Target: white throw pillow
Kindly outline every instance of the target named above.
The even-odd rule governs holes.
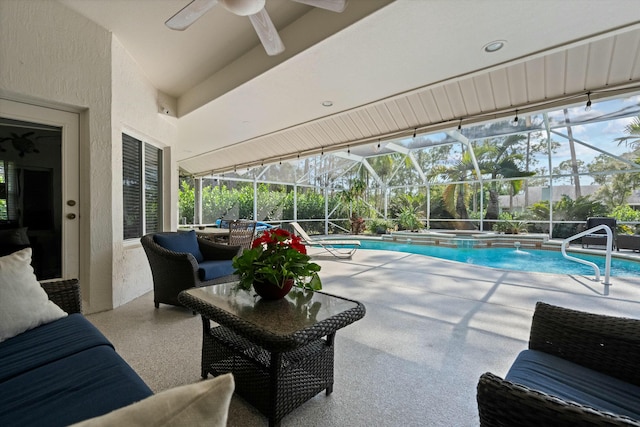
[[[38,282],[31,265],[31,248],[27,248],[0,258],[0,343],[25,331],[61,318],[68,315],[58,306],[49,300],[47,295]]]
[[[227,423],[228,409],[235,386],[232,374],[226,374],[212,379],[170,389],[164,391],[138,402],[116,410],[110,413],[74,424],[70,427],[119,427],[123,426],[132,427],[177,427],[181,426],[196,427],[202,426],[213,427],[225,427]]]

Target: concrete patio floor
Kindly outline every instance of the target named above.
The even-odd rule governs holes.
[[[593,276],[577,276],[497,270],[411,254],[360,249],[350,261],[321,256],[313,258],[322,266],[321,275],[325,292],[358,300],[366,306],[367,314],[363,319],[339,331],[336,337],[335,376],[334,392],[329,396],[319,394],[284,418],[282,426],[477,426],[478,421],[475,391],[478,377],[487,370],[503,377],[518,353],[526,347],[535,302],[541,301],[587,311],[630,317],[640,317],[640,278],[613,277],[608,289],[593,280]],[[161,305],[160,309],[154,309],[152,292],[112,311],[88,315],[89,319],[111,339],[118,351],[156,392],[175,386],[200,381],[201,321],[188,310]],[[228,426],[267,426],[266,419],[240,398],[234,395],[229,414]]]

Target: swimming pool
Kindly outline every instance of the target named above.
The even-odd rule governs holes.
[[[452,248],[439,246],[412,244],[370,240],[361,240],[361,249],[385,250],[418,254],[471,264],[489,267],[521,271],[584,275],[595,275],[592,267],[565,259],[559,251],[529,249],[499,248]],[[611,276],[640,276],[640,262],[636,262],[612,257],[611,268]],[[605,257],[602,256],[571,252],[570,255],[595,263],[600,269],[602,275],[604,275],[605,263]]]

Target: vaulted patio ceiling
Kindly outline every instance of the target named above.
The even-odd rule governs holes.
[[[640,11],[635,0],[550,0],[514,2],[510,0],[465,1],[413,0],[384,1],[350,0],[347,15],[337,16],[285,0],[266,0],[274,15],[291,13],[276,24],[289,52],[282,58],[268,59],[256,39],[245,44],[225,65],[209,69],[191,59],[183,58],[179,48],[214,55],[217,48],[207,37],[223,33],[228,14],[221,18],[212,11],[208,14],[220,27],[207,28],[207,34],[180,34],[184,44],[174,42],[174,35],[162,33],[170,52],[164,54],[168,74],[177,67],[199,68],[200,77],[188,89],[164,82],[163,92],[175,100],[180,145],[173,151],[184,173],[202,175],[289,158],[392,137],[444,128],[513,115],[517,109],[523,113],[566,104],[585,102],[588,91],[594,101],[640,85]],[[59,0],[100,23],[98,5],[115,10],[121,7],[120,2]],[[102,23],[131,51],[137,35],[122,24]],[[158,1],[153,24],[176,7],[176,2]],[[496,53],[485,53],[482,46],[494,40],[506,40],[505,47]],[[144,1],[127,2],[129,14]],[[138,33],[148,19],[138,13]],[[320,31],[311,43],[305,35]],[[322,101],[332,101],[332,107],[322,107]],[[139,58],[153,54],[140,50]],[[243,23],[234,20],[233,30]],[[329,25],[339,19],[340,25]]]
[[[582,41],[459,77],[451,79],[321,118],[296,125],[180,161],[182,169],[199,174],[217,173],[244,167],[293,158],[302,155],[329,151],[385,139],[449,128],[514,115],[517,108],[520,114],[566,105],[586,103],[588,91],[592,100],[615,96],[630,89],[640,90],[640,28],[636,25],[623,31]],[[187,134],[195,129],[183,128]]]

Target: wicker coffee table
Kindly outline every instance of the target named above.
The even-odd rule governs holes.
[[[239,289],[236,282],[223,284],[186,290],[180,293],[179,302],[201,314],[203,326],[203,336],[201,374],[204,379],[210,373],[215,376],[230,372],[235,376],[236,392],[268,418],[270,427],[278,425],[284,416],[323,390],[329,395],[333,389],[334,339],[336,331],[362,318],[366,308],[359,302],[319,292],[305,291],[294,288],[283,300],[265,301],[251,292]]]

